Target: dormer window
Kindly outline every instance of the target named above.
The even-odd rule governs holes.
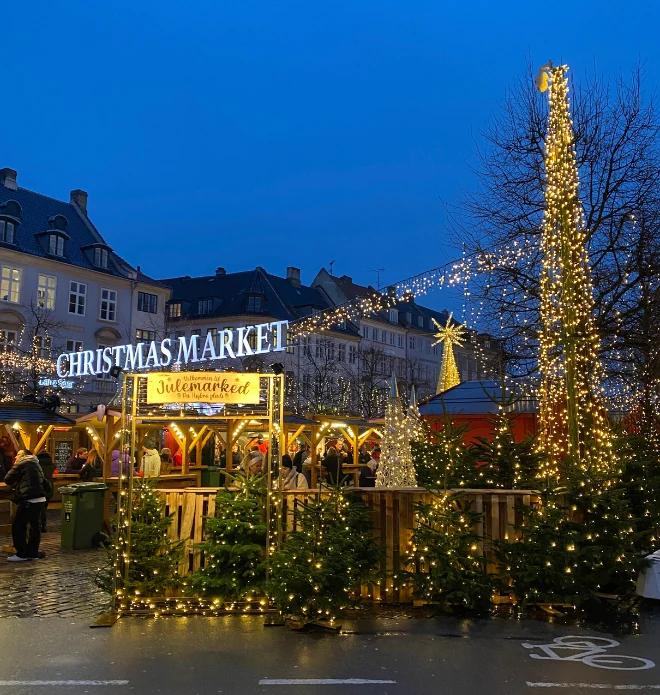
[[[203,299],[198,301],[197,312],[199,314],[210,314],[212,310],[213,306],[213,299]]]
[[[10,244],[15,244],[15,223],[12,221],[4,219],[0,219],[0,241]]]
[[[394,324],[398,323],[398,310],[396,309],[389,309],[389,321]]]
[[[424,320],[423,316],[418,316],[418,326],[419,328],[423,328],[424,326]]]
[[[258,294],[248,294],[247,309],[247,313],[260,313],[262,310],[262,296]]]
[[[101,247],[94,247],[94,255],[93,262],[96,267],[106,269],[108,266],[108,249]]]
[[[48,236],[48,252],[52,255],[60,257],[64,256],[64,236],[60,234],[53,233]]]

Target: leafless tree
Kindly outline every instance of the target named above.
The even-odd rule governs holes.
[[[572,87],[571,96],[577,158],[580,174],[580,189],[593,273],[595,307],[605,363],[611,375],[632,380],[658,378],[658,316],[660,191],[660,153],[658,147],[658,124],[652,103],[642,97],[640,74],[610,87],[595,77]],[[478,254],[492,249],[520,250],[519,258],[508,267],[496,267],[476,280],[472,292],[477,301],[484,301],[484,317],[494,317],[492,332],[503,336],[506,360],[512,372],[527,375],[536,369],[540,259],[539,240],[543,215],[545,176],[543,160],[548,98],[536,91],[531,72],[507,95],[503,112],[486,134],[487,146],[481,155],[480,179],[481,191],[467,200],[466,213],[456,227],[468,253]]]

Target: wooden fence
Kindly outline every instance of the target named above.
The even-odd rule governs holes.
[[[365,598],[384,603],[407,603],[412,601],[412,589],[402,585],[397,578],[405,563],[405,559],[415,520],[415,507],[418,502],[431,502],[434,495],[424,490],[363,488],[356,490],[371,510],[374,536],[383,553],[379,583],[361,586],[361,594]],[[496,571],[489,549],[492,541],[515,539],[520,531],[523,507],[535,503],[538,498],[532,490],[469,489],[451,491],[460,506],[483,515],[475,530],[484,543],[490,571]],[[217,488],[189,488],[185,489],[162,489],[157,492],[165,497],[165,513],[173,519],[168,531],[171,539],[184,541],[184,553],[179,569],[181,575],[185,576],[203,567],[204,557],[199,545],[204,540],[205,518],[214,515]],[[280,516],[280,527],[285,535],[299,528],[301,506],[318,495],[318,490],[279,492],[281,503],[274,508]]]

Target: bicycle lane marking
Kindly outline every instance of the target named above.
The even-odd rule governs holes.
[[[537,644],[526,642],[521,643],[522,648],[533,650],[529,653],[530,659],[570,662],[580,662],[589,667],[611,670],[624,671],[648,670],[655,667],[655,663],[651,659],[629,655],[612,653],[608,650],[621,646],[619,642],[608,638],[584,636],[567,635],[555,638],[552,642]]]

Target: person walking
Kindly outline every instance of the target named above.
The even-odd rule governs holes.
[[[46,501],[43,506],[41,514],[41,521],[40,528],[42,533],[47,531],[47,507],[54,493],[54,485],[53,480],[55,465],[49,452],[43,451],[36,455],[40,465],[46,481],[48,481],[50,488],[46,495]]]
[[[41,512],[47,498],[48,485],[38,460],[28,449],[22,449],[17,452],[14,464],[5,477],[4,482],[12,489],[13,499],[16,505],[16,510],[12,524],[12,536],[16,553],[6,559],[11,562],[21,562],[46,557],[38,551],[41,538]]]

